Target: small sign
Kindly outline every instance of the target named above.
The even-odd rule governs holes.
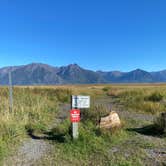
[[[89,108],[90,106],[90,96],[72,96],[72,108]]]
[[[70,118],[71,122],[79,122],[80,120],[80,110],[78,109],[74,109],[70,110]]]

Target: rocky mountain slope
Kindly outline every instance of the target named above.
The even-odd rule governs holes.
[[[71,64],[67,66],[58,67],[54,67],[46,64],[37,63],[27,64],[29,65],[5,67],[0,69],[0,84],[3,85],[7,85],[8,83],[8,74],[10,70],[12,74],[12,79],[13,85],[44,85],[65,84],[83,84],[104,83],[145,83],[162,82],[166,82],[166,70],[155,72],[149,72],[139,69],[134,70],[130,72],[110,71],[111,72],[96,71],[88,70],[81,67],[76,64]]]

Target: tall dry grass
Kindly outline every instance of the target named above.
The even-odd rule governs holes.
[[[58,110],[58,103],[61,102],[67,102],[69,101],[71,92],[67,89],[56,89],[42,88],[34,87],[36,88],[22,87],[15,87],[13,90],[13,109],[11,113],[9,110],[9,91],[7,87],[1,87],[0,90],[0,158],[1,162],[2,160],[7,154],[9,150],[10,145],[12,144],[12,148],[13,146],[18,144],[19,140],[20,140],[26,136],[26,132],[30,129],[43,130],[53,121]]]

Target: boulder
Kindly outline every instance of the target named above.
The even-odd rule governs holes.
[[[105,128],[110,129],[111,128],[120,127],[121,126],[121,122],[119,116],[115,111],[111,111],[109,115],[105,117],[102,117],[100,120],[100,128]]]

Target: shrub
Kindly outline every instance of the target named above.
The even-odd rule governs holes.
[[[162,93],[156,92],[152,93],[151,95],[144,98],[146,102],[147,101],[158,102],[162,100],[163,98],[164,97],[160,94]]]
[[[105,87],[102,89],[104,92],[108,92],[110,88],[109,87]]]
[[[97,106],[92,106],[92,108],[88,110],[83,110],[81,113],[82,119],[83,117],[82,121],[84,122],[87,121],[91,121],[95,124],[98,124],[100,120],[101,117],[106,116],[109,114],[110,110],[104,106],[102,105],[95,105]]]

